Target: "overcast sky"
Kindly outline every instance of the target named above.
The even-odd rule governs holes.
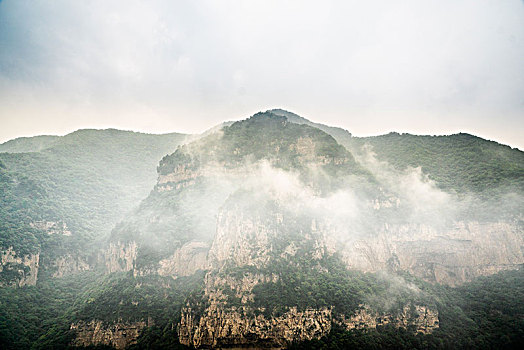
[[[395,131],[422,134],[448,134],[463,131],[524,149],[524,4],[523,0],[349,1],[215,1],[5,0],[0,2],[0,142],[16,137],[43,134],[63,134],[81,128],[116,128],[149,132],[200,132],[224,120],[243,119],[261,110],[284,108],[314,121],[346,128],[356,136],[374,135]]]

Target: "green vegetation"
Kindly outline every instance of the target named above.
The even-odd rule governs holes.
[[[341,175],[346,176],[351,174],[365,176],[372,180],[371,175],[356,162],[351,154],[330,135],[316,128],[307,125],[288,122],[286,118],[269,112],[255,114],[252,118],[237,122],[223,128],[223,135],[211,135],[197,142],[180,147],[176,152],[163,158],[159,167],[159,174],[169,174],[178,166],[182,164],[191,169],[195,169],[205,164],[215,161],[227,168],[249,164],[264,159],[270,161],[273,166],[287,170],[304,170],[307,165],[304,159],[315,162],[315,157],[324,158],[328,161],[319,166],[332,175]]]
[[[0,145],[0,153],[18,153],[39,152],[45,149],[49,148],[56,142],[62,138],[60,136],[40,135],[42,136],[26,137],[22,137],[10,140]]]
[[[435,299],[433,295],[421,289],[425,283],[410,276],[402,276],[371,273],[366,273],[347,269],[336,255],[316,260],[299,252],[291,261],[279,261],[272,263],[270,268],[254,271],[250,268],[223,271],[229,276],[241,276],[247,272],[279,276],[275,282],[258,283],[253,289],[254,301],[250,305],[256,309],[264,309],[263,314],[267,317],[282,315],[294,306],[300,311],[312,308],[333,308],[334,315],[351,315],[364,304],[372,305],[375,310],[379,312],[395,314],[402,311],[406,305],[415,304],[435,306]]]
[[[443,190],[460,194],[488,191],[495,188],[505,191],[524,193],[524,152],[516,149],[464,133],[447,136],[424,136],[405,134],[392,133],[382,136],[359,138],[352,138],[351,152],[359,153],[363,152],[362,146],[366,144],[370,145],[378,160],[387,162],[399,170],[408,167],[420,167]]]
[[[0,341],[3,349],[66,349],[75,334],[68,329],[73,322],[99,320],[110,324],[117,321],[128,322],[153,320],[156,326],[145,330],[138,344],[173,344],[177,342],[176,337],[172,338],[173,330],[180,317],[180,311],[186,297],[194,290],[199,289],[203,279],[203,273],[175,280],[156,276],[134,277],[128,273],[113,274],[108,276],[94,274],[90,272],[58,279],[50,279],[32,287],[25,287],[20,289],[0,288]]]
[[[21,255],[35,253],[40,247],[40,242],[38,238],[38,230],[33,228],[28,224],[33,220],[38,220],[39,215],[37,208],[45,199],[46,193],[44,189],[25,177],[15,178],[9,173],[6,167],[0,159],[0,201],[2,204],[0,207],[0,249],[5,250],[11,246]]]
[[[129,350],[141,350],[145,349],[150,350],[162,350],[167,349],[176,350],[191,349],[179,343],[177,329],[171,325],[167,325],[163,327],[155,326],[146,328],[141,334],[136,343],[126,348]]]
[[[239,121],[223,128],[223,132],[209,135],[191,143],[180,146],[174,153],[164,157],[157,168],[160,175],[172,174],[175,170],[188,178],[179,182],[191,181],[191,185],[164,192],[153,190],[136,211],[114,229],[111,236],[112,241],[137,241],[142,248],[138,252],[137,264],[138,268],[154,268],[158,261],[166,257],[177,247],[190,240],[211,241],[216,233],[216,214],[229,196],[242,186],[242,178],[221,175],[224,170],[234,173],[238,170],[246,175],[255,170],[257,161],[266,161],[276,168],[286,170],[299,175],[302,181],[314,187],[325,194],[348,185],[348,180],[354,184],[359,181],[355,191],[371,191],[378,192],[372,175],[358,164],[350,153],[330,135],[314,127],[287,122],[285,117],[268,112],[257,114],[247,120]],[[174,187],[181,183],[166,183]],[[203,176],[201,170],[207,172]]]
[[[457,288],[452,288],[440,286],[428,286],[436,297],[439,314],[439,328],[429,335],[417,334],[409,331],[388,326],[379,327],[375,330],[358,330],[346,331],[335,325],[329,335],[321,339],[303,342],[293,345],[289,349],[345,349],[349,348],[364,349],[482,349],[519,349],[524,341],[524,306],[522,302],[524,298],[524,269],[519,270],[502,272],[492,276],[479,278],[473,282]]]
[[[31,139],[19,139],[4,145],[0,150],[12,150],[16,143],[16,150],[25,149],[36,150],[42,148],[38,153],[0,153],[0,249],[4,251],[11,247],[20,256],[40,251],[41,278],[52,272],[52,265],[56,257],[72,252],[88,257],[97,251],[99,243],[107,239],[112,228],[128,211],[137,206],[152,188],[156,179],[155,169],[159,159],[172,150],[185,139],[185,135],[177,134],[153,135],[111,130],[81,130],[62,137],[53,137],[38,141]],[[49,234],[34,225],[39,222],[50,222],[65,223],[72,236]],[[2,281],[12,278],[1,273]]]
[[[204,276],[202,272],[189,277],[181,277],[175,280],[169,277],[147,276],[134,278],[128,273],[113,274],[97,280],[97,283],[85,288],[75,303],[76,310],[72,313],[75,321],[81,320],[85,321],[98,320],[109,323],[119,320],[126,322],[144,321],[151,317],[157,324],[176,324],[180,317],[180,309],[187,295],[193,290],[199,288]]]

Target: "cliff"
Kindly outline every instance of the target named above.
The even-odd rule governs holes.
[[[374,328],[388,324],[427,334],[439,327],[438,314],[436,310],[425,305],[406,305],[398,312],[380,312],[367,305],[356,306],[352,314],[334,310],[330,299],[322,301],[326,306],[314,307],[295,306],[296,301],[290,298],[285,286],[303,274],[309,283],[317,283],[334,272],[329,260],[336,259],[336,250],[331,241],[332,230],[327,223],[302,217],[299,213],[280,203],[269,194],[267,198],[258,193],[256,206],[264,209],[256,210],[241,199],[252,198],[253,194],[248,192],[234,196],[226,201],[217,218],[217,232],[209,253],[210,270],[205,277],[202,297],[192,298],[183,309],[179,329],[179,341],[183,344],[199,348],[244,347],[273,348],[284,348],[292,343],[319,338],[329,333],[334,321],[348,329],[361,328]],[[270,305],[264,302],[260,305],[260,298],[268,298],[267,294],[274,291],[266,290],[259,294],[262,286],[280,286],[273,293],[281,293],[273,298],[282,299]],[[278,266],[290,266],[283,269]]]
[[[423,224],[383,225],[375,235],[347,243],[341,250],[344,260],[349,268],[365,271],[375,271],[391,269],[407,271],[425,280],[453,286],[469,281],[476,277],[495,273],[502,270],[515,269],[524,262],[524,238],[521,224],[517,220],[510,222],[468,222],[462,221],[454,222],[451,227],[443,228]]]
[[[17,255],[17,253],[11,247],[1,253],[0,275],[1,277],[0,286],[16,285],[20,287],[27,285],[33,286],[36,285],[38,273],[40,253],[26,255],[22,257]]]
[[[281,316],[267,319],[262,315],[254,316],[250,311],[244,309],[225,311],[217,305],[210,305],[206,310],[205,316],[195,317],[190,307],[183,310],[179,331],[179,339],[182,344],[198,348],[245,347],[276,348],[283,348],[295,341],[317,339],[327,334],[331,328],[331,309],[297,311],[295,307]]]
[[[74,346],[89,346],[106,345],[114,347],[116,349],[124,349],[131,344],[135,344],[141,330],[148,326],[148,322],[123,322],[119,321],[110,324],[106,324],[101,321],[93,320],[89,322],[82,321],[71,324],[70,329],[74,331],[75,337],[71,344]]]
[[[353,314],[348,316],[342,315],[335,321],[343,326],[347,329],[364,329],[375,328],[378,326],[383,326],[389,324],[396,326],[398,328],[413,328],[415,333],[429,334],[439,327],[439,320],[437,311],[421,305],[408,305],[404,306],[400,313],[380,313],[374,310],[368,305],[362,305],[360,309]]]
[[[59,278],[81,272],[91,270],[92,268],[86,260],[80,256],[74,256],[69,254],[64,256],[58,257],[54,262],[53,269],[54,267],[54,272],[52,273],[52,277]]]
[[[129,271],[133,269],[136,258],[137,252],[137,246],[136,242],[132,241],[133,242],[124,243],[122,242],[110,243],[108,248],[105,254],[105,262],[107,270],[110,274],[112,272]]]

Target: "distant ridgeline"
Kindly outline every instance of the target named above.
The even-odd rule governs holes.
[[[5,349],[86,347],[129,348],[395,348],[512,348],[524,341],[523,201],[524,191],[524,152],[470,135],[426,136],[393,133],[376,137],[356,138],[345,130],[311,122],[285,110],[272,110],[192,136],[177,134],[151,135],[113,130],[81,130],[63,137],[47,136],[16,139],[0,145],[0,261],[0,342]]]

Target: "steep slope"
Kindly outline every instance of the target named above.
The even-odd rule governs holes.
[[[0,161],[2,165],[2,209],[0,221],[4,227],[1,238],[3,284],[16,283],[16,275],[22,271],[14,266],[28,260],[40,260],[33,263],[31,275],[36,277],[38,264],[45,274],[57,276],[93,267],[96,256],[96,242],[106,239],[112,227],[149,192],[154,181],[156,164],[161,157],[176,148],[187,136],[180,134],[152,135],[114,130],[81,130],[59,138],[55,138],[41,152],[23,153],[0,153]],[[37,144],[31,138],[17,142],[21,148],[31,148]],[[34,277],[30,283],[37,282]]]
[[[376,214],[382,219],[370,218],[376,225],[372,230],[375,234],[362,239],[339,242],[344,260],[351,267],[366,271],[375,271],[386,268],[392,264],[428,280],[449,284],[461,283],[477,276],[488,274],[504,269],[517,267],[523,260],[522,216],[524,212],[524,152],[503,145],[466,134],[446,136],[419,136],[393,133],[379,137],[356,138],[342,132],[337,128],[320,125],[322,129],[335,137],[353,153],[360,164],[373,174],[389,197],[386,201],[375,200]],[[318,125],[286,111],[276,110],[277,113],[299,124]]]
[[[437,187],[445,191],[463,195],[472,192],[485,192],[484,200],[495,194],[513,192],[524,193],[524,153],[520,150],[472,135],[463,133],[446,136],[415,135],[404,133],[400,134],[395,132],[385,135],[369,137],[356,137],[346,130],[310,121],[293,113],[280,109],[274,109],[267,112],[286,117],[289,122],[313,126],[333,136],[337,141],[351,152],[364,167],[374,166],[377,164],[369,164],[371,155],[374,162],[384,162],[399,171],[420,167],[423,173],[436,183]]]
[[[284,346],[294,341],[317,338],[329,332],[333,320],[349,329],[360,319],[370,327],[374,314],[397,326],[418,326],[422,332],[430,332],[438,326],[430,295],[411,295],[408,288],[402,292],[404,303],[396,310],[365,306],[367,299],[351,288],[351,284],[365,285],[375,298],[387,298],[373,287],[385,284],[380,278],[345,275],[340,265],[363,271],[408,271],[428,281],[453,285],[504,269],[516,268],[524,262],[522,251],[523,241],[518,201],[505,216],[490,215],[473,205],[477,200],[461,198],[441,189],[421,169],[396,168],[359,155],[362,163],[357,163],[348,151],[325,133],[296,118],[299,123],[290,123],[287,116],[269,111],[231,125],[219,133],[182,147],[161,161],[157,186],[133,218],[113,232],[113,246],[109,255],[119,252],[108,266],[111,271],[132,270],[135,275],[161,274],[175,277],[192,274],[197,269],[208,269],[202,296],[190,302],[182,312],[180,343],[200,347],[233,346]],[[290,288],[313,297],[295,299]],[[425,310],[419,320],[405,310]],[[484,169],[494,166],[488,157],[477,168]],[[315,287],[319,280],[333,288]],[[339,289],[349,291],[347,295],[334,296]],[[267,295],[279,295],[281,300],[268,300]],[[344,306],[336,308],[338,298],[342,298]],[[182,263],[196,257],[190,265]],[[467,215],[474,209],[477,216]],[[402,316],[412,323],[404,323]]]

